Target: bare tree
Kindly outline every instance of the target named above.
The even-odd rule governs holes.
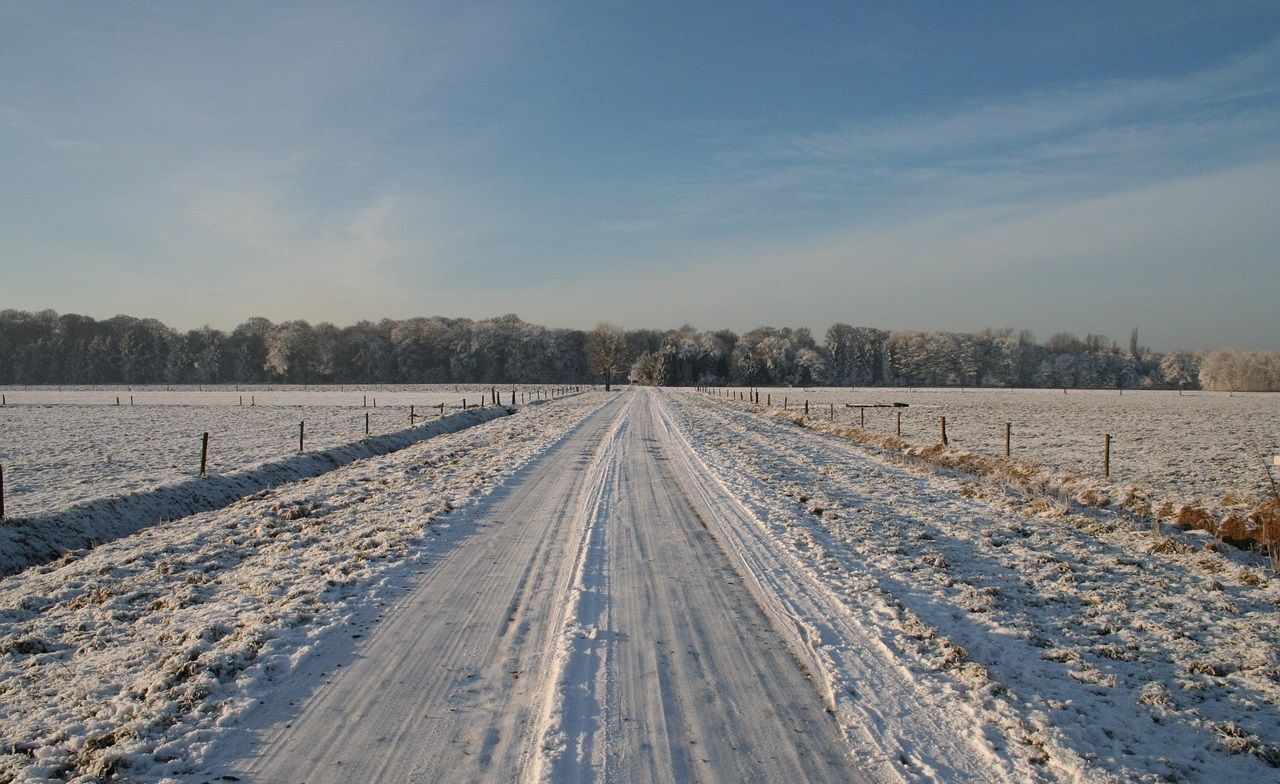
[[[612,324],[601,322],[587,335],[588,365],[590,372],[604,377],[606,391],[610,391],[613,374],[623,369],[626,362],[627,348],[626,337],[624,331]]]

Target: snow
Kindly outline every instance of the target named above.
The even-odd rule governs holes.
[[[1125,509],[1065,503],[1047,487],[1011,487],[999,476],[965,473],[796,422],[689,390],[634,390],[611,395],[588,393],[520,411],[142,531],[0,581],[0,752],[0,780],[94,782],[108,778],[191,783],[222,775],[274,783],[303,772],[312,783],[383,779],[567,781],[603,780],[1172,781],[1273,780],[1280,762],[1280,657],[1276,636],[1280,583],[1253,558],[1198,532],[1154,537]]]
[[[204,771],[204,779],[230,774],[247,781],[282,782],[303,778],[310,784],[401,779],[425,781],[810,781],[851,782],[865,779],[849,762],[837,725],[727,561],[693,500],[676,491],[677,477],[653,395],[644,392],[614,396],[493,500],[468,515],[475,532],[464,545],[425,573],[354,659],[320,687],[296,715],[280,715],[246,751]]]
[[[306,421],[305,445],[308,450],[327,450],[362,440],[368,413],[371,435],[383,435],[409,427],[411,404],[420,423],[438,418],[442,402],[446,413],[479,403],[482,395],[492,404],[489,385],[384,386],[380,387],[270,387],[4,388],[6,405],[0,408],[0,464],[5,466],[6,513],[10,516],[44,515],[89,500],[143,492],[187,480],[199,474],[203,432],[211,433],[207,468],[212,475],[238,472],[295,455],[298,447],[299,422]],[[554,387],[500,386],[504,405],[514,389],[517,395],[549,394]]]
[[[1260,780],[1273,778],[1280,759],[1280,668],[1275,635],[1280,585],[1257,568],[1243,565],[1208,546],[1185,551],[1152,547],[1149,533],[1104,510],[1036,515],[1036,500],[961,476],[945,476],[868,453],[852,443],[695,393],[682,393],[673,417],[701,460],[746,508],[762,536],[790,558],[789,568],[820,582],[857,618],[882,633],[880,640],[920,680],[979,718],[994,755],[1031,765],[1037,779],[1113,776],[1126,780]],[[836,695],[859,671],[839,663],[862,642],[837,635],[820,646],[832,663],[826,674]],[[852,734],[866,717],[860,696],[839,712]],[[871,698],[877,714],[893,718],[892,709]],[[806,619],[830,631],[829,616]],[[899,716],[904,726],[921,713],[915,709]],[[783,592],[777,601],[795,603]]]
[[[1251,510],[1271,492],[1264,465],[1280,444],[1280,395],[1267,393],[1071,390],[1011,389],[759,388],[761,405],[771,397],[774,410],[783,408],[784,397],[791,412],[800,413],[808,399],[812,418],[828,422],[833,405],[836,424],[860,425],[860,411],[845,405],[908,403],[906,408],[866,408],[866,428],[876,434],[895,434],[896,416],[901,413],[903,439],[916,444],[935,444],[939,439],[939,418],[945,416],[950,445],[986,456],[1004,456],[1006,422],[1012,425],[1012,457],[1059,475],[1090,479],[1095,491],[1119,498],[1135,492],[1159,506],[1166,501],[1176,509],[1187,504],[1217,513]],[[1111,433],[1111,478],[1103,481],[1104,437]],[[749,390],[738,388],[729,392],[746,396]]]
[[[0,576],[9,575],[36,564],[46,563],[66,552],[89,548],[157,523],[220,508],[249,495],[288,482],[320,475],[360,459],[392,452],[440,434],[454,432],[510,413],[506,407],[487,407],[449,413],[443,418],[380,436],[369,436],[357,442],[322,450],[312,450],[236,472],[195,477],[142,492],[99,499],[41,515],[8,518],[0,530]]]
[[[451,547],[451,512],[486,494],[559,439],[604,399],[590,393],[525,410],[460,432],[440,435],[389,455],[367,459],[312,479],[257,493],[222,509],[166,523],[0,581],[0,750],[0,779],[18,781],[96,781],[123,770],[131,780],[153,780],[197,769],[212,743],[309,661],[312,652],[342,638],[351,620],[388,601],[405,571]]]

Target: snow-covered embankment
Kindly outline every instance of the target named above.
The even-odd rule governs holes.
[[[137,532],[147,526],[225,507],[237,500],[264,489],[320,475],[364,458],[387,454],[442,434],[462,430],[510,413],[507,407],[491,407],[466,410],[422,425],[323,450],[304,452],[282,460],[273,461],[225,474],[211,474],[141,492],[95,499],[64,509],[43,514],[8,518],[0,526],[0,576],[14,574],[34,565],[49,562],[70,551],[81,550]]]

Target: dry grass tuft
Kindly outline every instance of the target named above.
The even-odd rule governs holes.
[[[1176,554],[1180,555],[1194,552],[1194,548],[1186,543],[1176,539],[1165,537],[1147,547],[1147,551],[1154,554]]]
[[[1184,504],[1178,511],[1175,521],[1178,525],[1187,530],[1202,530],[1213,533],[1217,527],[1213,516],[1204,509]]]
[[[923,445],[860,428],[837,425],[791,412],[770,412],[776,419],[845,438],[936,467],[985,478],[996,484],[1007,485],[1025,492],[1030,498],[1021,508],[1025,515],[1045,517],[1061,517],[1069,513],[1069,503],[1098,508],[1111,506],[1115,500],[1111,493],[1120,494],[1117,506],[1129,514],[1146,519],[1157,525],[1159,520],[1171,521],[1186,530],[1201,530],[1243,550],[1260,547],[1270,552],[1274,563],[1280,562],[1280,498],[1271,497],[1246,513],[1249,503],[1256,503],[1256,496],[1230,491],[1222,499],[1223,508],[1217,512],[1191,504],[1176,505],[1169,499],[1150,500],[1137,488],[1122,489],[1098,487],[1096,478],[1051,472],[1034,464],[983,455],[938,443]],[[1158,553],[1184,553],[1184,545],[1164,540],[1153,545],[1148,551]],[[968,497],[983,497],[980,492],[968,486],[961,492]]]

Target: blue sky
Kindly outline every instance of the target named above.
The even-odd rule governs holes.
[[[548,325],[587,327],[604,318],[632,327],[797,325],[822,330],[835,320],[898,329],[977,330],[988,326],[1104,333],[1124,343],[1132,326],[1155,348],[1280,348],[1280,3],[568,3],[348,4],[7,2],[0,10],[0,307],[153,316],[179,327],[232,326],[250,315],[337,322],[431,314],[482,317],[512,312]]]

